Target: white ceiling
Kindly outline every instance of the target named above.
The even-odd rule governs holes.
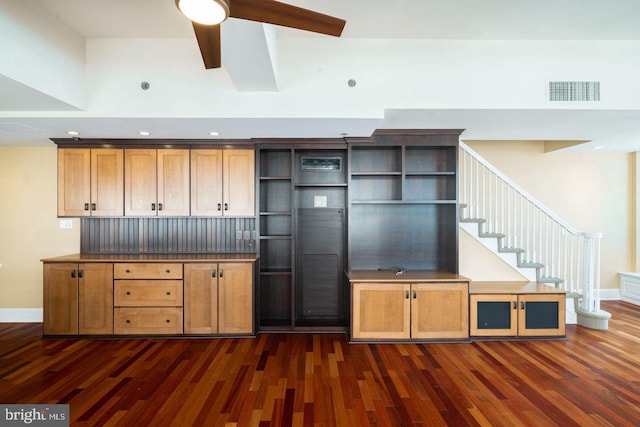
[[[50,137],[62,137],[69,128],[80,129],[84,138],[129,138],[141,129],[153,129],[153,138],[201,138],[204,132],[216,128],[229,138],[255,136],[247,134],[246,129],[253,129],[264,137],[322,137],[342,134],[366,135],[376,128],[394,127],[465,128],[465,139],[572,139],[597,140],[598,145],[607,145],[606,151],[631,151],[640,149],[640,111],[633,109],[551,109],[405,108],[401,105],[390,105],[377,115],[366,114],[290,118],[265,117],[156,117],[152,114],[133,117],[118,117],[116,112],[87,115],[73,106],[14,80],[6,78],[0,72],[0,145],[20,143],[40,145]],[[342,18],[348,21],[341,39],[490,40],[640,40],[640,0],[393,0],[289,0],[288,3]],[[85,39],[194,39],[190,23],[177,11],[173,0],[19,0],[29,2],[29,7],[46,9],[53,24],[67,27]],[[328,37],[297,30],[276,28],[277,39]],[[231,18],[223,27],[233,25]]]

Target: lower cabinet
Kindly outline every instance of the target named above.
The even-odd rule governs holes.
[[[222,262],[128,262],[121,261],[85,263],[67,262],[68,257],[62,262],[45,260],[43,272],[44,306],[44,336],[69,335],[249,335],[255,334],[254,303],[254,262],[249,260]]]
[[[566,296],[564,292],[542,284],[530,283],[520,285],[513,283],[498,284],[507,292],[510,290],[514,293],[497,293],[496,284],[479,284],[473,283],[470,298],[470,332],[473,337],[549,337],[565,335],[565,315]]]
[[[113,264],[107,263],[55,263],[44,265],[43,287],[44,291],[43,306],[44,316],[43,325],[44,335],[72,335],[83,334],[108,335],[113,333]]]
[[[253,263],[185,263],[184,268],[184,291],[185,295],[184,306],[185,310],[184,329],[184,334],[250,334],[254,333],[253,298]]]
[[[351,335],[352,339],[398,340],[415,339],[423,340],[440,339],[464,339],[469,337],[468,316],[468,283],[352,283],[352,316]]]

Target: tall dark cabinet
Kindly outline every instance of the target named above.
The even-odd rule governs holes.
[[[458,138],[461,131],[389,130],[375,132],[371,141],[350,144],[349,151],[349,270],[407,269],[414,270],[437,270],[458,273],[458,239],[457,176]]]
[[[334,327],[343,328],[348,325],[348,290],[343,276],[346,262],[347,150],[344,143],[338,144],[334,141],[297,144],[259,144],[259,167],[260,264],[260,302],[259,325],[261,329],[289,329],[321,327]]]
[[[260,260],[259,329],[349,328],[351,302],[349,284],[344,274],[356,270],[373,271],[393,269],[442,271],[458,274],[458,238],[457,163],[459,130],[432,131],[426,130],[378,130],[369,138],[362,138],[258,143],[259,229]]]

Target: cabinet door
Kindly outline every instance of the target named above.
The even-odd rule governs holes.
[[[190,209],[189,201],[190,199],[189,149],[157,149],[158,163],[157,167],[158,187],[157,191],[158,197],[158,216],[188,216]]]
[[[90,153],[90,149],[60,149],[57,151],[58,157],[58,216],[66,216],[81,217],[90,215],[89,205],[91,196]]]
[[[475,294],[470,296],[470,332],[472,336],[516,336],[518,332],[518,302],[517,295],[503,294]]]
[[[78,290],[79,326],[79,334],[113,334],[113,264],[107,263],[88,263],[78,265],[79,286]]]
[[[44,286],[43,311],[44,316],[43,323],[44,335],[78,335],[78,264],[73,264],[66,263],[62,264],[44,264]]]
[[[565,336],[565,321],[566,315],[565,311],[566,297],[564,294],[528,294],[526,295],[519,295],[518,332],[519,336]]]
[[[124,213],[124,185],[123,181],[124,177],[124,157],[122,149],[93,149],[91,152],[91,216],[122,216]]]
[[[248,334],[253,333],[254,329],[253,288],[253,263],[220,263],[218,266],[218,293],[219,299],[218,312],[219,334]]]
[[[228,216],[255,216],[255,182],[254,178],[255,170],[255,155],[254,150],[242,149],[237,150],[223,150],[224,164],[223,191],[224,198],[223,207],[223,215]]]
[[[223,186],[223,159],[222,150],[214,149],[193,149],[191,152],[191,216],[222,216],[223,200],[222,190]]]
[[[468,306],[468,283],[441,283],[415,284],[411,285],[411,338],[416,339],[460,339],[469,337]]]
[[[352,339],[410,339],[410,284],[355,283],[352,289],[353,294],[352,301]]]
[[[218,334],[218,303],[217,264],[206,264],[184,263],[184,332],[187,334]]]
[[[156,150],[152,149],[125,149],[125,171],[124,175],[125,189],[125,216],[156,216],[157,200],[157,170]]]

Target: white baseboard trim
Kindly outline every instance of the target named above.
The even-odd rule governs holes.
[[[43,320],[43,309],[20,308],[16,309],[0,309],[0,323],[41,323]]]
[[[608,300],[620,300],[621,298],[621,294],[620,289],[600,289],[600,299],[601,301]]]

